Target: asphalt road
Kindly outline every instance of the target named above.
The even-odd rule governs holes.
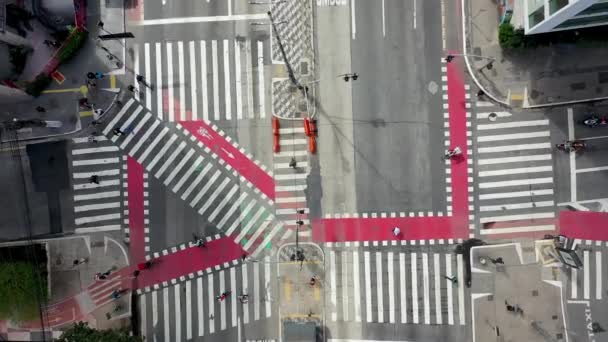
[[[357,36],[351,43],[352,72],[360,73],[360,79],[353,82],[353,116],[357,201],[357,207],[360,212],[387,211],[445,210],[445,186],[442,156],[443,146],[443,120],[441,104],[441,91],[430,91],[431,83],[441,84],[441,24],[436,20],[439,1],[404,2],[395,0],[384,2],[384,15],[381,2],[361,1],[356,3],[357,23]]]

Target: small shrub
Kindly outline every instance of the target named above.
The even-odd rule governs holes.
[[[78,51],[82,47],[86,41],[88,36],[88,32],[83,30],[75,30],[71,36],[67,40],[61,48],[58,56],[60,63],[64,63],[70,60]]]
[[[27,59],[27,55],[32,50],[24,46],[12,46],[9,50],[9,58],[13,68],[14,73],[18,74],[22,73],[25,67]]]
[[[525,46],[525,37],[523,29],[515,29],[512,24],[508,23],[504,23],[499,26],[499,43],[502,49],[510,49],[519,48]]]

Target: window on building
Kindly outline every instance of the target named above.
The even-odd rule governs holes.
[[[549,11],[550,15],[552,15],[559,10],[569,4],[569,0],[549,0]]]
[[[608,2],[602,2],[600,3],[596,3],[577,14],[577,16],[587,15],[591,15],[595,14],[604,13],[604,12],[608,13]]]
[[[606,15],[600,15],[587,17],[577,18],[576,17],[565,21],[561,24],[556,27],[556,29],[576,27],[577,26],[588,26],[593,25],[608,24],[608,14]]]
[[[534,27],[545,19],[544,12],[544,6],[529,14],[529,24],[530,28]]]

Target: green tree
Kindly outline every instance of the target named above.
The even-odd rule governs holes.
[[[40,308],[46,304],[48,295],[46,278],[41,273],[34,264],[23,262],[9,262],[7,263],[0,263],[0,319],[7,319],[19,322],[38,319]]]
[[[525,45],[525,35],[523,29],[515,29],[512,24],[508,23],[504,23],[499,25],[499,43],[502,49],[510,49],[522,47]]]
[[[61,336],[55,342],[81,342],[85,341],[90,342],[143,342],[143,338],[138,336],[130,336],[127,328],[120,329],[102,330],[94,329],[88,326],[88,323],[84,322],[78,322],[63,332]]]

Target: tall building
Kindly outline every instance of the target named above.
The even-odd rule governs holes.
[[[533,34],[572,29],[583,28],[608,24],[608,0],[523,0],[524,20],[524,28],[526,34]]]

